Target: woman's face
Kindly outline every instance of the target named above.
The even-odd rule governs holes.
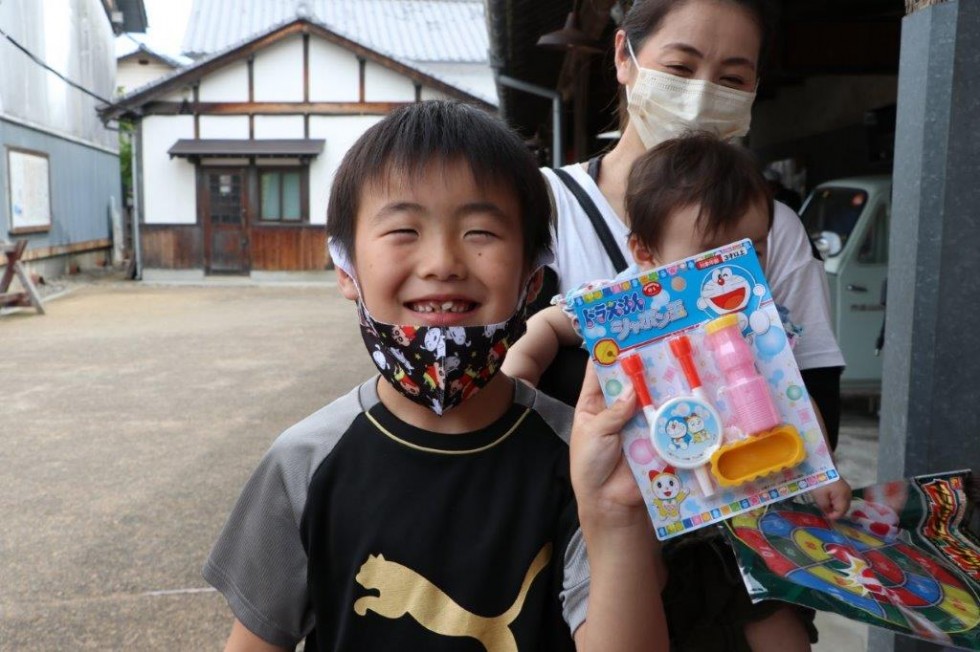
[[[685,78],[705,80],[724,86],[745,91],[753,91],[757,84],[757,67],[762,35],[760,28],[747,10],[728,0],[691,0],[667,14],[655,32],[646,37],[639,49],[633,44],[634,53],[640,66]],[[615,35],[617,78],[621,84],[632,85],[637,72],[626,44],[625,33],[621,30]]]

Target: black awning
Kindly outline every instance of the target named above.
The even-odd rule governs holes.
[[[321,139],[179,139],[167,152],[172,157],[264,157],[315,158],[323,151],[325,140]]]

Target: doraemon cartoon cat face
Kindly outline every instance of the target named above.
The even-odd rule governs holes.
[[[747,305],[752,294],[752,286],[751,281],[731,267],[725,266],[714,270],[704,282],[701,289],[701,297],[705,304],[718,314],[723,314],[743,310]]]

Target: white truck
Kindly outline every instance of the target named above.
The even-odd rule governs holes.
[[[841,379],[842,394],[879,396],[881,391],[882,361],[878,351],[884,323],[890,213],[892,184],[889,176],[877,176],[840,179],[820,184],[808,196],[801,209],[801,217],[807,230],[823,257],[829,286],[833,327],[846,362],[846,368]]]

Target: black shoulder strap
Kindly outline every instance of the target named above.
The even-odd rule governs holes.
[[[600,213],[598,208],[583,188],[572,177],[567,171],[557,168],[552,169],[556,175],[568,188],[576,198],[578,202],[590,220],[605,250],[617,273],[624,271],[628,265],[608,226]]]

